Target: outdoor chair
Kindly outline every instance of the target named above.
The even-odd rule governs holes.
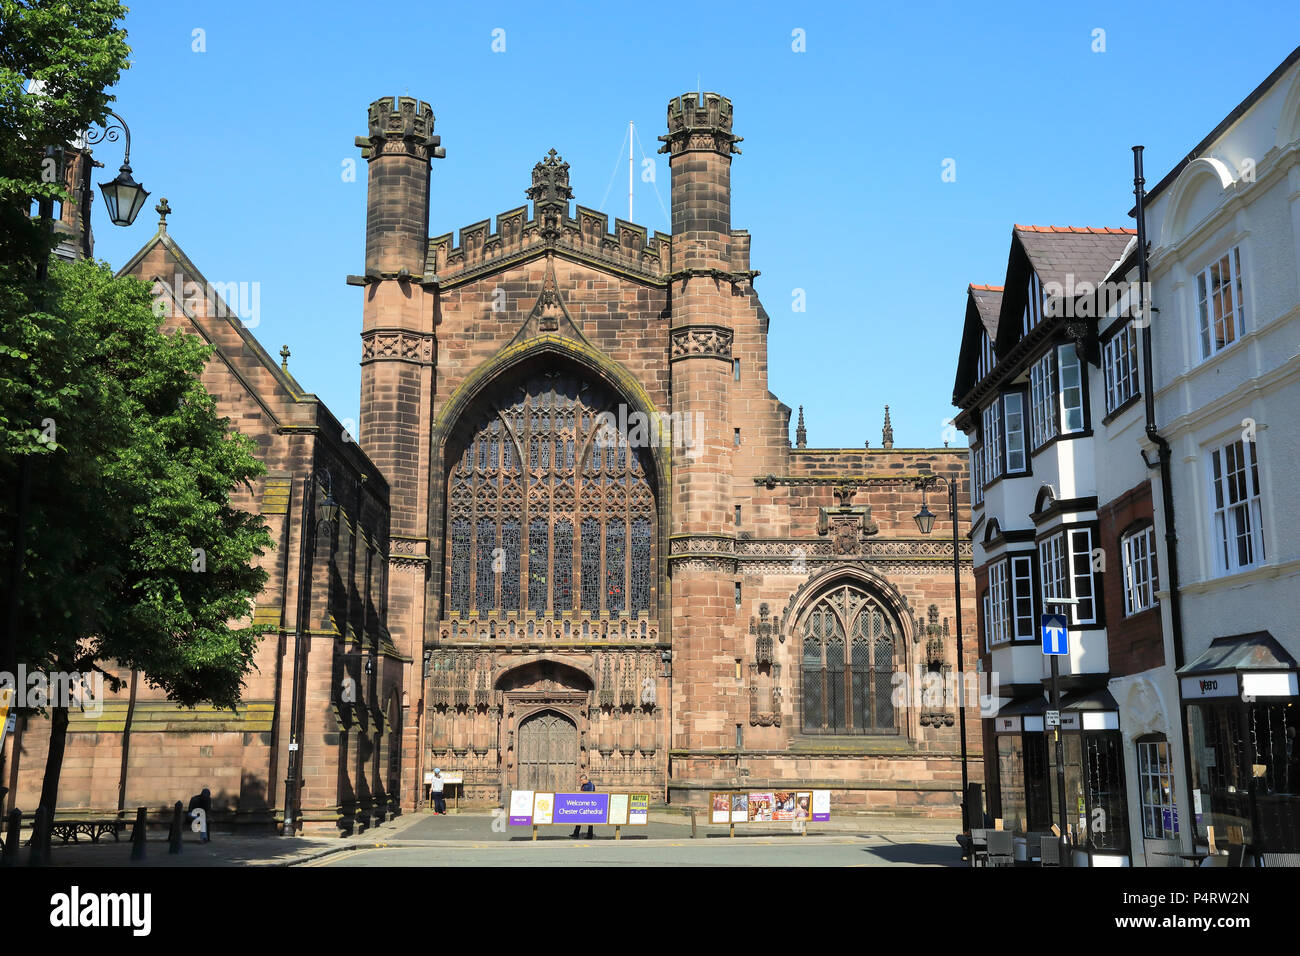
[[[1010,831],[1000,830],[995,830],[987,832],[988,844],[988,866],[1012,866],[1014,862],[1014,851],[1013,836]]]

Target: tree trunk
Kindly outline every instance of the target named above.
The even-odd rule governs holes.
[[[41,795],[40,805],[47,807],[51,820],[57,806],[58,788],[65,748],[69,720],[67,706],[59,707],[51,706],[51,728]]]

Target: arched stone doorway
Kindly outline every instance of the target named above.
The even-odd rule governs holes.
[[[578,757],[578,733],[576,725],[570,717],[556,710],[546,709],[534,713],[520,721],[519,732],[518,769],[519,789],[547,792],[568,791],[576,788]]]

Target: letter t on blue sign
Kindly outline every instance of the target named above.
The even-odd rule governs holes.
[[[1068,655],[1069,651],[1067,624],[1064,615],[1044,614],[1041,618],[1041,636],[1042,650],[1045,655]]]

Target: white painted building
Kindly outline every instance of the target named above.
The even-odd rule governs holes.
[[[1300,657],[1300,496],[1295,485],[1300,443],[1300,59],[1299,48],[1147,194],[1145,212],[1151,292],[1155,427],[1169,447],[1179,595],[1171,599],[1165,539],[1169,507],[1153,470],[1156,510],[1155,541],[1166,665],[1111,682],[1129,741],[1167,739],[1182,843],[1206,846],[1211,826],[1219,847],[1241,840],[1254,854],[1300,853],[1300,717],[1296,665]],[[1129,780],[1155,780],[1157,755],[1139,765],[1130,746]],[[1138,421],[1130,433],[1154,464],[1159,450]],[[1136,282],[1137,259],[1130,253],[1114,275]],[[1149,818],[1161,811],[1156,801],[1140,796]]]

